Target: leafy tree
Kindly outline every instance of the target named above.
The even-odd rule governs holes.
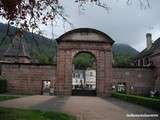
[[[130,66],[131,64],[132,59],[133,61],[133,56],[130,54],[116,54],[118,55],[114,55],[114,65],[123,66]]]
[[[39,63],[46,64],[53,64],[53,60],[48,54],[42,53],[35,53],[32,55],[34,59],[38,60]]]
[[[96,67],[95,63],[96,63],[95,57],[89,53],[79,53],[75,58],[73,62],[74,65],[76,69],[84,69],[84,70],[88,68],[95,68]]]

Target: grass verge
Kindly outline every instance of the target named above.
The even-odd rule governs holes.
[[[141,96],[131,95],[119,93],[112,93],[112,97],[119,98],[117,99],[125,100],[125,101],[134,103],[147,107],[154,109],[160,110],[160,99],[145,97]]]
[[[11,99],[15,99],[19,97],[16,96],[0,96],[0,101],[10,100]]]
[[[64,113],[56,112],[44,112],[36,110],[28,110],[18,109],[8,108],[4,108],[0,107],[0,120],[76,120],[75,117],[69,115]]]

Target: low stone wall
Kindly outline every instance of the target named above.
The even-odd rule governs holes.
[[[117,86],[118,83],[124,83],[126,84],[126,88],[128,93],[143,95],[148,95],[150,90],[154,87],[154,76],[152,68],[127,68],[123,67],[123,68],[118,67],[114,67],[113,70],[113,79],[112,84]]]
[[[5,63],[1,64],[1,75],[5,76],[7,80],[8,84],[8,91],[11,92],[15,93],[30,94],[41,94],[42,90],[42,81],[45,80],[50,80],[51,82],[51,87],[52,87],[55,81],[55,65],[51,65],[33,64],[18,64],[14,63],[10,64],[8,63]]]

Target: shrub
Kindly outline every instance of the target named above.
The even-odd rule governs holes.
[[[112,93],[112,96],[116,98],[120,98],[119,99],[134,103],[145,106],[151,108],[155,109],[160,110],[160,99],[146,97],[133,95],[129,95],[120,93]]]
[[[3,93],[7,91],[7,80],[1,77],[0,78],[0,93]]]

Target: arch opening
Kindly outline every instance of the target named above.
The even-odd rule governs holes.
[[[96,96],[96,91],[97,87],[96,82],[97,84],[96,79],[96,58],[92,53],[84,51],[80,52],[78,52],[74,57],[72,62],[73,66],[72,73],[72,95],[89,96]]]

